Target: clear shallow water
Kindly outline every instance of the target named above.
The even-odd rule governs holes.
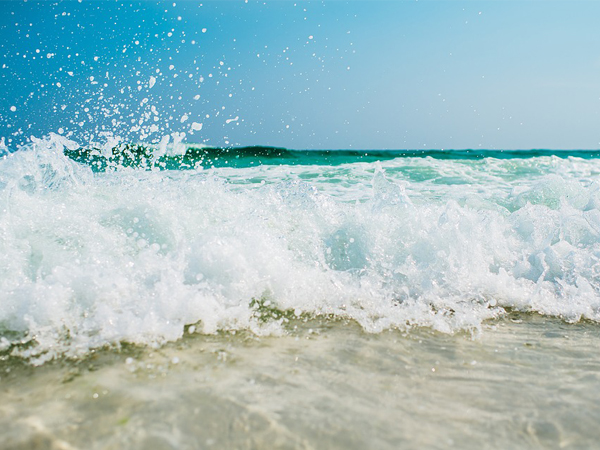
[[[435,152],[424,158],[413,154],[370,152],[294,152],[276,149],[255,149],[251,155],[206,149],[184,161],[186,147],[156,149],[150,157],[114,156],[109,147],[82,154],[77,144],[53,134],[11,154],[0,162],[0,350],[38,365],[57,356],[83,357],[93,349],[130,343],[153,346],[180,339],[188,325],[201,333],[241,330],[260,335],[286,335],[285,325],[290,319],[319,316],[356,321],[366,333],[426,328],[450,334],[464,331],[478,335],[486,321],[515,310],[559,318],[567,322],[600,321],[600,192],[597,182],[600,160],[579,152],[496,153],[484,159],[480,153]]]
[[[183,339],[155,350],[130,346],[119,351],[97,351],[83,359],[53,362],[34,368],[15,359],[0,361],[0,433],[4,449],[63,448],[195,449],[200,448],[278,449],[451,448],[470,449],[495,448],[551,449],[555,448],[594,449],[600,437],[597,426],[600,417],[599,368],[600,329],[593,323],[568,324],[563,321],[529,314],[513,314],[485,325],[478,340],[463,333],[452,335],[422,329],[366,334],[353,322],[322,320],[289,322],[285,336],[263,338],[247,332],[206,336],[187,334]]]

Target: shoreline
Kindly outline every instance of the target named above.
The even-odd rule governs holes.
[[[185,336],[182,340],[154,349],[128,346],[119,351],[103,349],[79,361],[59,360],[36,368],[11,360],[0,362],[0,433],[4,442],[1,449],[52,448],[255,448],[497,448],[511,446],[522,448],[591,447],[600,435],[595,425],[600,418],[600,394],[596,388],[600,379],[600,357],[595,350],[600,346],[600,327],[592,323],[569,324],[556,319],[526,314],[512,314],[484,325],[484,332],[474,338],[465,333],[446,335],[423,329],[366,334],[353,322],[318,320],[298,323],[296,329],[280,337],[257,337],[248,333]]]

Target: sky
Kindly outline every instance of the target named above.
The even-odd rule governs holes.
[[[0,138],[12,150],[33,137],[59,133],[83,144],[111,139],[153,143],[166,139],[217,146],[265,145],[301,149],[451,149],[479,148],[498,149],[600,149],[600,2],[589,0],[464,0],[303,1],[299,0],[142,1],[130,2],[91,0],[50,2],[44,1],[0,0]]]

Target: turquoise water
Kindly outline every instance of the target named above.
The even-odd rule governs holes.
[[[220,167],[243,168],[261,165],[337,165],[359,163],[370,163],[401,158],[429,158],[445,160],[479,160],[487,158],[500,159],[526,159],[544,157],[595,159],[600,158],[600,150],[551,150],[543,149],[521,150],[475,150],[471,149],[461,150],[294,150],[282,148],[257,146],[232,148],[215,148],[197,145],[180,144],[180,148],[170,154],[163,154],[167,151],[140,144],[131,144],[113,148],[109,152],[96,148],[79,148],[72,150],[67,150],[66,154],[76,161],[88,164],[95,170],[104,170],[125,165],[131,166],[172,170],[182,170],[194,168],[213,168]]]
[[[94,349],[126,343],[154,346],[178,340],[189,327],[198,332],[249,331],[257,335],[283,335],[289,319],[323,317],[356,321],[368,333],[424,328],[446,333],[466,332],[477,336],[486,322],[516,311],[558,318],[567,322],[600,321],[600,162],[595,151],[569,151],[303,151],[268,148],[212,149],[191,145],[157,147],[134,145],[84,147],[55,134],[8,153],[0,163],[0,234],[0,351],[38,365],[59,356],[82,357]]]

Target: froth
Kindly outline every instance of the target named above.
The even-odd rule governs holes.
[[[527,178],[515,177],[514,161],[459,162],[409,159],[378,164],[355,164],[336,167],[271,167],[160,172],[125,169],[99,174],[65,157],[62,151],[76,144],[55,135],[16,152],[0,162],[0,183],[3,206],[0,212],[0,347],[39,363],[58,355],[78,356],[98,347],[125,341],[153,345],[180,338],[186,324],[195,324],[200,332],[245,329],[261,334],[283,333],[285,317],[324,314],[355,320],[368,332],[425,325],[446,333],[479,329],[483,321],[513,308],[577,320],[584,318],[600,322],[600,199],[597,185],[587,176],[599,168],[596,161],[537,159],[535,167],[525,161],[519,163]],[[260,308],[289,314],[261,315]]]

